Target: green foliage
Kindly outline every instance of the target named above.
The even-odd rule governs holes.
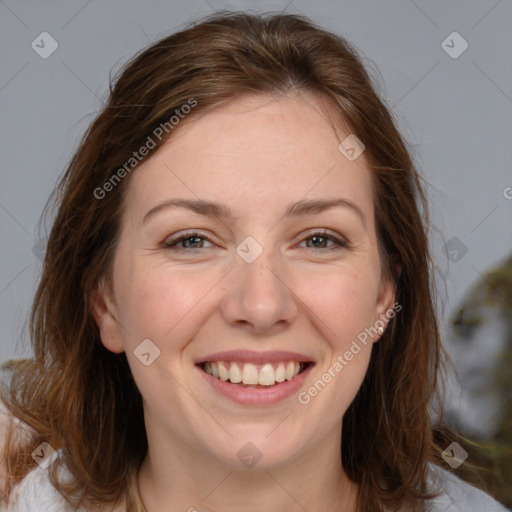
[[[473,288],[452,321],[454,329],[461,337],[470,336],[474,329],[484,323],[486,319],[482,312],[483,307],[497,307],[508,323],[508,332],[504,350],[498,357],[499,364],[494,370],[488,391],[498,397],[499,403],[503,404],[498,414],[498,424],[496,433],[490,440],[474,439],[475,443],[470,443],[467,447],[471,464],[479,468],[479,475],[484,488],[507,507],[512,507],[512,352],[512,255],[503,265],[486,272]]]

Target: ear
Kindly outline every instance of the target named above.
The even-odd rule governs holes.
[[[376,305],[376,315],[375,322],[376,328],[383,327],[383,331],[385,331],[390,321],[396,314],[396,312],[402,310],[401,306],[396,303],[397,282],[401,273],[401,264],[393,261],[390,271],[382,274]],[[383,332],[374,339],[375,343],[382,336]]]
[[[102,343],[109,351],[116,353],[120,353],[124,351],[124,344],[122,338],[120,325],[116,318],[117,316],[115,306],[108,293],[107,288],[103,279],[101,279],[97,287],[92,293],[90,306],[93,317],[98,326]]]

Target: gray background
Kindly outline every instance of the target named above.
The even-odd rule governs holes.
[[[444,307],[440,312],[443,331],[448,345],[452,337],[446,323],[470,287],[479,281],[486,270],[502,261],[512,250],[512,198],[512,157],[512,1],[494,0],[437,2],[421,0],[366,1],[298,0],[290,2],[163,1],[121,0],[44,1],[0,0],[0,236],[0,314],[1,324],[0,361],[30,353],[26,327],[27,315],[40,271],[45,239],[36,227],[45,202],[76,147],[80,136],[106,99],[109,75],[138,51],[191,21],[220,9],[287,12],[308,15],[319,25],[345,36],[362,53],[384,99],[391,108],[427,181],[434,226],[430,241],[440,276],[445,276],[446,286],[439,280]],[[503,404],[481,405],[451,397],[453,409],[459,408],[476,430],[483,430]],[[480,343],[472,346],[470,359],[491,364],[499,348],[485,340],[502,335],[502,325],[483,334]],[[30,44],[46,31],[59,43],[56,51],[44,60]],[[442,42],[456,30],[469,46],[458,58],[453,58],[442,48]],[[454,252],[450,262],[442,247],[456,236],[468,251]],[[459,350],[454,361],[464,374],[470,368]],[[461,48],[460,41],[448,39],[452,52]]]

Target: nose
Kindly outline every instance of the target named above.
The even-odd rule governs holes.
[[[264,251],[253,263],[248,263],[241,258],[237,258],[234,269],[229,273],[229,281],[221,307],[225,320],[231,325],[244,328],[254,334],[260,334],[271,335],[289,327],[295,320],[299,311],[298,300],[292,289],[289,276],[285,269],[284,264],[276,260],[271,251]]]

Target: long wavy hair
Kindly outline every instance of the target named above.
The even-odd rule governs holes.
[[[60,455],[49,468],[51,481],[70,504],[89,506],[127,502],[129,511],[140,511],[134,477],[146,454],[147,444],[141,396],[133,380],[125,354],[114,354],[104,347],[90,309],[91,297],[101,278],[109,275],[118,240],[124,193],[137,165],[122,174],[122,180],[111,180],[150,136],[192,99],[197,103],[189,116],[201,115],[244,94],[280,94],[305,91],[326,99],[365,146],[365,154],[372,177],[376,229],[384,267],[392,273],[392,261],[401,265],[401,274],[394,273],[397,289],[396,300],[402,307],[372,351],[369,368],[359,392],[343,418],[341,462],[348,477],[359,484],[358,510],[379,512],[407,507],[420,512],[431,495],[427,483],[428,465],[438,453],[429,405],[439,402],[439,375],[445,363],[436,318],[436,295],[428,244],[429,219],[424,184],[391,114],[379,95],[356,50],[343,38],[317,27],[305,17],[290,15],[254,15],[222,11],[161,40],[136,55],[111,81],[109,99],[87,130],[58,185],[54,197],[57,209],[29,322],[34,358],[8,362],[9,378],[1,397],[9,412],[27,426],[22,437],[20,425],[11,429],[2,454],[9,475],[4,499],[36,464],[30,455],[41,442],[48,442]],[[177,126],[160,138],[153,137],[152,153],[181,128]],[[72,477],[64,479],[58,470],[66,467]]]

